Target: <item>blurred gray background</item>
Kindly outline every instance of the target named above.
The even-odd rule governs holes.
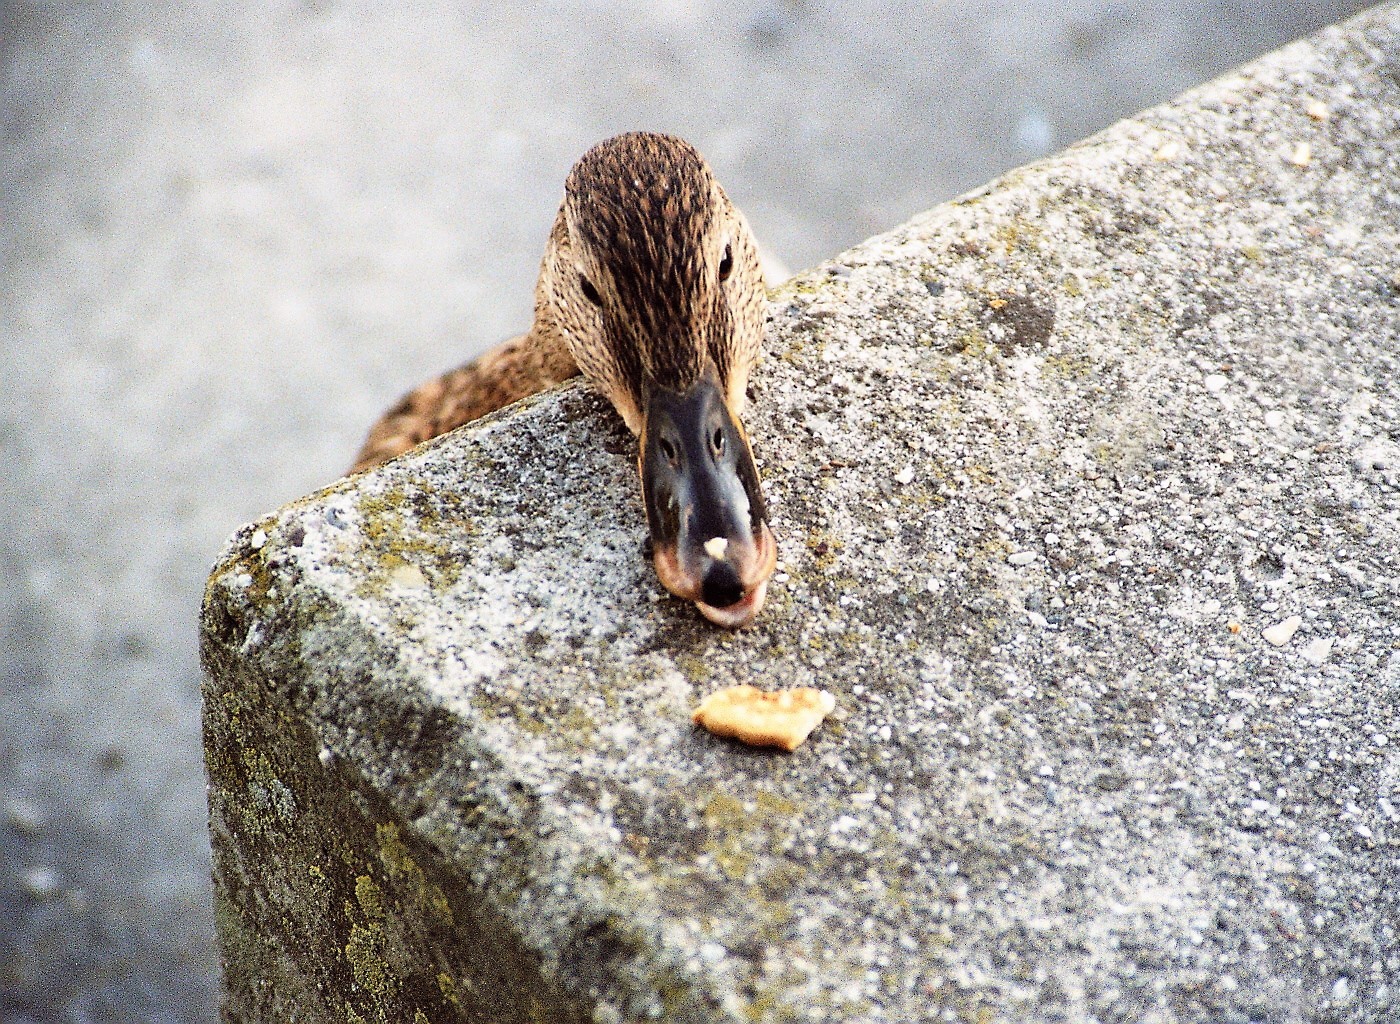
[[[406,388],[527,326],[537,262],[570,162],[597,139],[636,126],[679,132],[700,146],[769,249],[797,269],[1011,168],[1367,5],[1296,0],[966,3],[662,2],[433,5],[327,2],[0,2],[0,459],[0,1022],[208,1021],[216,1012],[217,966],[208,883],[195,624],[205,572],[233,527],[337,476],[379,411]]]

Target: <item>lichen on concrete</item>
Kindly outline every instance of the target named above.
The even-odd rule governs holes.
[[[777,291],[750,419],[782,555],[766,612],[749,631],[721,633],[661,590],[645,558],[632,441],[602,399],[571,385],[436,441],[372,474],[340,482],[238,532],[211,579],[203,619],[211,811],[231,1019],[261,1020],[297,1005],[301,1019],[797,1021],[1390,1021],[1400,1015],[1400,643],[1400,121],[1400,12],[1393,5],[1307,40],[874,239]],[[832,689],[839,710],[795,755],[753,751],[694,730],[688,712],[709,689],[738,682]]]

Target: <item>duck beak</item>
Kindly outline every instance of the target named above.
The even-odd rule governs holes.
[[[776,544],[766,521],[765,502],[745,432],[727,406],[715,380],[704,378],[684,391],[657,389],[648,402],[641,434],[640,470],[656,569],[662,584],[676,596],[693,601],[708,620],[726,628],[740,628],[752,622],[762,607],[776,560]]]

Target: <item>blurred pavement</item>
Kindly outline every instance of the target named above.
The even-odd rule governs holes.
[[[1130,3],[696,3],[383,5],[325,2],[101,4],[0,0],[0,349],[6,394],[0,426],[0,673],[0,1022],[204,1021],[213,1018],[217,988],[200,749],[195,623],[205,573],[232,528],[337,476],[379,411],[408,387],[527,326],[534,273],[569,164],[593,141],[641,126],[684,134],[703,150],[768,247],[795,269],[811,264],[944,199],[1366,5],[1279,0]]]

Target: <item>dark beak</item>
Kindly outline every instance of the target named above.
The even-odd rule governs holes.
[[[750,624],[763,605],[768,581],[776,561],[776,544],[766,521],[766,507],[745,432],[725,403],[722,392],[713,379],[703,378],[685,391],[658,389],[649,397],[641,437],[640,469],[656,570],[664,586],[676,596],[695,602],[704,617],[721,626],[737,628]]]

